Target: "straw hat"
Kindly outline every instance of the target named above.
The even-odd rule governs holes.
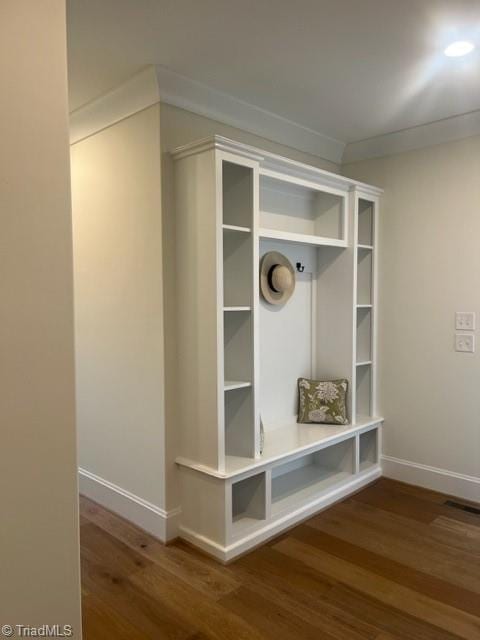
[[[269,304],[278,305],[286,303],[292,295],[295,288],[295,271],[289,260],[282,254],[278,252],[272,251],[265,254],[261,260],[260,269],[260,288],[264,298]]]

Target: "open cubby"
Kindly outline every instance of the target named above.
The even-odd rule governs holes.
[[[345,202],[344,197],[296,184],[275,179],[270,177],[262,176],[260,182],[260,227],[267,229],[316,236],[340,240],[344,238],[343,217]]]
[[[264,472],[239,481],[232,484],[232,521],[234,530],[245,528],[255,524],[257,521],[266,519],[266,476]]]
[[[252,315],[249,311],[240,311],[232,312],[224,312],[224,376],[225,384],[233,382],[246,382],[251,383],[253,374],[253,338]]]
[[[374,226],[373,203],[363,199],[359,199],[358,204],[358,242],[360,245],[373,246],[374,242]]]
[[[248,167],[223,160],[222,167],[223,218],[223,224],[228,225],[251,228],[253,221],[253,170]]]
[[[368,305],[372,304],[372,295],[373,265],[372,252],[367,250],[358,249],[357,264],[357,303],[360,305]]]
[[[304,456],[286,464],[275,467],[272,471],[272,514],[280,513],[311,499],[352,475],[354,471],[354,439],[351,438],[317,452]]]
[[[225,449],[226,455],[233,456],[248,457],[253,458],[255,454],[255,436],[254,395],[251,387],[242,387],[234,389],[225,392],[224,396],[225,418]]]
[[[370,362],[372,358],[372,324],[371,320],[372,316],[372,310],[369,308],[357,308],[357,356],[356,354],[357,363],[363,363]]]
[[[373,429],[359,435],[359,472],[365,471],[376,465],[378,462],[378,429]]]
[[[224,230],[223,235],[223,261],[224,269],[223,274],[224,296],[224,307],[245,306],[252,306],[253,271],[253,247],[251,234]]]
[[[372,369],[371,365],[365,365],[367,366],[358,367],[356,377],[356,408],[357,418],[361,416],[372,416]]]

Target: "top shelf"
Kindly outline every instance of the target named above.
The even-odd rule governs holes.
[[[358,248],[373,249],[374,241],[374,202],[360,198],[358,201]]]
[[[320,246],[328,246],[345,248],[348,244],[343,240],[318,236],[278,230],[274,229],[261,228],[259,231],[259,237],[264,238],[273,239],[286,242],[292,242],[300,244]]]
[[[347,235],[347,197],[345,192],[327,188],[313,182],[279,175],[269,172],[260,175],[259,192],[259,200],[260,236],[273,239],[312,245],[345,247]]]
[[[248,227],[233,225],[227,224],[223,224],[222,226],[224,231],[229,232],[233,232],[250,233],[251,229]]]

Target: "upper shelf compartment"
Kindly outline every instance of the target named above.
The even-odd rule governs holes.
[[[373,202],[366,200],[360,198],[358,202],[358,242],[359,248],[366,250],[373,248],[374,240],[374,218],[373,209],[374,205]]]
[[[252,224],[253,216],[253,171],[248,167],[242,165],[224,161],[222,175],[223,209],[223,227],[225,231],[241,231],[248,232]]]
[[[273,177],[269,175],[260,175],[260,236],[275,239],[317,245],[346,246],[346,194],[332,190],[323,190],[313,182],[299,180],[294,182]]]

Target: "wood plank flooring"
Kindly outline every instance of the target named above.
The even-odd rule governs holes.
[[[270,640],[480,640],[480,516],[444,505],[447,496],[383,478],[362,491],[314,517],[226,567],[205,556],[179,541],[167,547],[141,530],[85,498],[81,497],[81,543],[84,640]]]

